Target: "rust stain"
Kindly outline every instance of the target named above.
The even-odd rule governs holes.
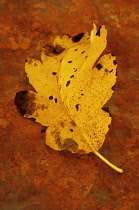
[[[21,208],[30,209],[116,209],[124,210],[129,209],[139,209],[139,175],[138,171],[139,141],[139,116],[138,112],[139,102],[139,65],[138,63],[139,51],[138,45],[139,41],[139,29],[138,25],[139,13],[139,6],[138,1],[133,0],[129,1],[108,1],[100,0],[96,1],[86,0],[79,1],[71,0],[60,1],[52,0],[36,1],[28,0],[12,1],[4,0],[0,2],[0,39],[0,97],[1,101],[0,106],[0,156],[1,161],[0,166],[0,191],[1,199],[0,203],[1,209],[17,209]],[[16,108],[14,101],[16,93],[22,90],[33,90],[27,79],[24,69],[24,64],[27,57],[33,56],[40,60],[40,52],[43,46],[51,45],[54,38],[57,34],[61,35],[68,34],[74,36],[85,31],[90,31],[92,27],[92,21],[98,26],[104,23],[108,29],[108,46],[105,52],[113,52],[117,58],[118,67],[117,71],[118,75],[115,91],[111,99],[108,103],[112,117],[112,123],[104,144],[100,152],[107,158],[117,165],[121,164],[121,166],[124,170],[124,174],[118,174],[112,170],[93,155],[88,155],[72,154],[68,152],[59,152],[52,150],[44,144],[45,134],[47,128],[22,117]],[[62,49],[58,47],[54,50],[59,53]],[[71,122],[72,126],[76,126],[74,122]]]

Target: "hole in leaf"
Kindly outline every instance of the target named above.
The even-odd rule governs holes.
[[[77,35],[72,38],[72,41],[75,42],[79,42],[84,35],[84,33],[81,33]]]
[[[99,71],[102,67],[102,66],[99,62],[96,66],[96,67]]]

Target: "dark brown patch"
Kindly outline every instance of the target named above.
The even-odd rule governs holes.
[[[26,114],[31,115],[33,114],[35,110],[36,104],[34,101],[35,101],[35,97],[34,93],[32,93],[28,91],[21,91],[17,93],[16,94],[14,101],[15,105],[16,105],[19,112],[23,117]]]
[[[68,61],[68,63],[72,63],[72,61]]]
[[[61,142],[61,138],[60,137],[55,139],[55,143],[58,145],[59,149],[63,149],[63,146]]]
[[[78,69],[77,68],[73,68],[75,73],[76,72],[77,72]]]
[[[44,110],[46,108],[45,104],[41,104],[40,108],[42,109],[40,110]]]

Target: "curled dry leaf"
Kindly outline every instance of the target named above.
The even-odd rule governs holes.
[[[122,173],[123,171],[112,164],[97,152],[105,140],[105,136],[108,131],[111,121],[111,117],[108,111],[108,108],[104,106],[111,96],[113,92],[113,87],[116,81],[116,71],[117,65],[115,56],[111,54],[103,55],[99,60],[99,57],[105,48],[107,42],[106,37],[108,32],[103,24],[97,31],[94,24],[94,28],[91,32],[91,35],[82,33],[74,37],[70,38],[68,36],[64,36],[61,38],[57,36],[52,46],[47,46],[43,48],[41,56],[41,61],[33,58],[28,58],[25,66],[25,70],[29,79],[30,84],[33,86],[36,92],[30,90],[18,92],[14,100],[17,107],[24,117],[33,119],[47,128],[46,135],[46,144],[56,150],[67,150],[73,153],[86,153],[93,152],[100,158],[118,172]]]

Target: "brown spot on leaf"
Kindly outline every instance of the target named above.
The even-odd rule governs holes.
[[[63,147],[61,142],[61,138],[60,137],[55,139],[55,143],[58,145],[59,149],[62,149]]]
[[[60,131],[55,131],[57,130],[51,132],[51,133],[54,138],[60,138]]]
[[[34,101],[35,101],[35,95],[32,93],[28,91],[21,91],[17,93],[16,92],[15,101],[14,99],[15,105],[16,105],[18,110],[20,114],[24,116],[25,114],[30,115],[32,115],[33,114],[35,110],[36,104]]]
[[[46,108],[44,103],[43,105],[42,103],[41,108],[43,110]]]
[[[65,49],[59,45],[56,45],[54,48],[53,53],[56,54],[61,54]]]
[[[47,44],[44,48],[44,51],[47,56],[53,56],[53,54],[57,55],[62,53],[65,49],[60,46],[61,45],[56,45],[55,47],[48,45]]]
[[[85,150],[82,149],[77,151],[78,154],[82,154],[86,153]]]
[[[75,73],[78,69],[77,68],[73,68],[74,70]]]
[[[75,75],[71,75],[70,78],[73,78],[74,76]]]
[[[113,64],[116,65],[117,63],[116,59],[115,61],[114,59]]]
[[[49,100],[52,100],[53,98],[53,96],[49,96]]]
[[[65,123],[64,122],[60,122],[61,127],[64,128],[65,127]]]
[[[70,82],[70,79],[68,82],[67,80],[66,87],[69,86]]]
[[[52,75],[56,75],[58,73],[56,72],[52,72]]]
[[[74,120],[73,120],[70,122],[72,126],[76,126],[76,124]]]
[[[75,107],[78,112],[79,109],[79,105],[81,104],[76,104]]]
[[[76,152],[78,150],[78,146],[77,142],[75,142],[72,138],[68,138],[64,140],[63,146],[64,150],[73,151],[71,152]]]
[[[54,100],[56,104],[58,101],[58,99],[56,98]]]

